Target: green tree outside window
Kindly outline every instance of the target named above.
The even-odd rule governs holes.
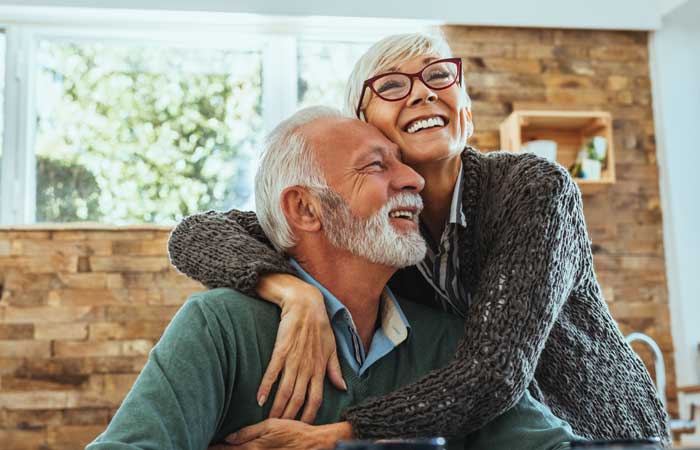
[[[202,210],[250,206],[252,191],[250,167],[260,142],[262,126],[261,107],[261,56],[259,52],[213,49],[55,41],[40,41],[38,56],[40,69],[37,90],[37,222],[97,221],[114,224],[141,223],[173,223],[181,217]]]

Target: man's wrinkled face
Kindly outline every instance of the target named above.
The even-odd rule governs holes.
[[[424,185],[423,178],[403,162],[398,147],[386,138],[375,127],[354,119],[317,120],[306,127],[305,133],[318,161],[328,186],[325,192],[318,192],[322,206],[322,223],[327,237],[332,244],[377,263],[398,267],[415,264],[425,255],[425,243],[418,231],[418,216],[423,207],[419,194]]]

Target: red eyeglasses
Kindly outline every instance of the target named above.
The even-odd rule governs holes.
[[[437,60],[432,62],[416,73],[390,72],[378,75],[366,80],[363,85],[362,92],[356,110],[356,115],[359,119],[363,99],[367,88],[385,101],[399,101],[409,96],[412,90],[414,78],[418,78],[427,87],[434,90],[440,90],[448,88],[456,83],[461,84],[462,80],[462,63],[461,58],[449,58]]]

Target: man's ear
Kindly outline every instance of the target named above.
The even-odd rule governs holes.
[[[307,232],[316,232],[321,230],[320,207],[318,199],[305,188],[300,186],[293,186],[285,189],[281,195],[281,207],[289,225],[294,229]]]

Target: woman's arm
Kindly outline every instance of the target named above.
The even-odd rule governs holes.
[[[254,212],[239,211],[234,209],[227,212],[209,211],[185,217],[173,230],[168,241],[168,250],[171,262],[179,271],[210,288],[230,287],[250,296],[258,296],[281,307],[281,320],[272,357],[256,396],[261,405],[267,401],[272,385],[281,377],[271,412],[271,417],[294,418],[306,402],[301,420],[312,423],[322,400],[324,375],[339,389],[346,389],[337,357],[335,339],[326,312],[321,292],[315,287],[293,276],[296,272],[284,256],[274,250],[259,224]]]
[[[171,262],[179,271],[210,288],[229,287],[248,295],[256,295],[256,290],[260,276],[270,273],[297,274],[283,255],[275,251],[259,225],[254,212],[239,211],[234,209],[227,212],[209,211],[185,217],[173,230],[168,241],[168,251]]]
[[[550,185],[521,187],[507,194],[510,199],[498,205],[501,224],[481,271],[476,293],[465,324],[465,334],[452,361],[447,367],[433,371],[421,380],[383,397],[374,399],[345,411],[343,418],[351,422],[355,434],[360,438],[401,437],[444,435],[448,437],[466,434],[478,429],[516,404],[533,378],[538,360],[558,313],[574,287],[581,264],[581,238],[586,235],[580,194],[575,184],[568,175],[562,174]]]

